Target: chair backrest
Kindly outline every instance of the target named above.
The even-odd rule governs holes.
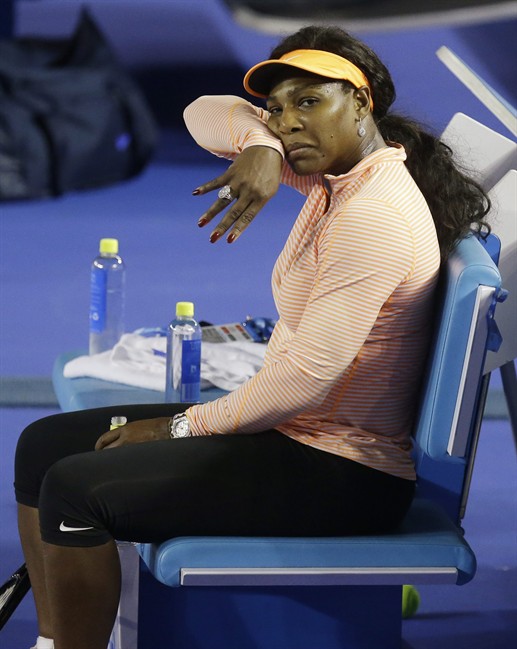
[[[483,370],[487,349],[495,346],[496,328],[493,318],[496,302],[502,298],[500,274],[493,260],[475,236],[471,235],[460,242],[442,269],[437,297],[435,330],[423,385],[421,402],[414,430],[415,457],[418,479],[417,496],[428,497],[442,505],[454,521],[459,522],[464,512],[464,495],[467,474],[475,451],[475,437],[478,433],[484,402],[483,391],[484,387]]]

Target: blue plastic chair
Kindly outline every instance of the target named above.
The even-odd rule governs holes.
[[[416,499],[400,528],[388,535],[330,538],[181,537],[156,545],[139,545],[139,553],[148,570],[140,572],[139,623],[139,649],[167,646],[176,649],[399,649],[401,645],[401,592],[403,584],[465,584],[474,577],[477,562],[459,524],[463,516],[488,383],[482,376],[486,350],[495,349],[500,341],[494,319],[495,304],[505,298],[498,269],[477,238],[471,236],[461,241],[442,271],[437,306],[435,336],[430,353],[414,435],[418,483]]]

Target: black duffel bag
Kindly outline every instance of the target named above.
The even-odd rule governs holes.
[[[0,201],[60,195],[67,191],[91,188],[115,183],[138,174],[150,159],[157,141],[157,130],[154,118],[140,90],[120,65],[98,27],[87,12],[83,11],[74,35],[66,40],[23,39],[0,41]]]

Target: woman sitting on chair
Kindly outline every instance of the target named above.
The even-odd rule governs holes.
[[[22,434],[17,451],[15,480],[21,538],[36,601],[40,634],[37,648],[105,649],[116,614],[120,587],[120,571],[115,539],[155,543],[183,535],[317,536],[382,533],[399,525],[413,498],[415,474],[411,456],[411,425],[432,322],[433,294],[441,261],[475,222],[482,229],[489,202],[480,188],[456,169],[448,147],[413,123],[387,112],[396,95],[389,73],[371,49],[338,28],[307,27],[284,40],[265,61],[248,71],[244,86],[253,95],[267,99],[263,109],[236,97],[202,97],[187,108],[184,119],[199,145],[234,161],[222,176],[196,189],[194,195],[219,189],[219,197],[199,221],[201,227],[229,208],[210,236],[213,242],[225,235],[233,243],[284,181],[307,197],[274,269],[272,283],[279,316],[261,372],[231,394],[207,404],[128,406],[57,415],[32,424]],[[128,417],[128,425],[106,432],[111,416],[119,414]]]

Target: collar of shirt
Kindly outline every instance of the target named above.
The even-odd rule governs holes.
[[[389,143],[387,146],[377,150],[367,156],[359,162],[347,173],[337,176],[329,174],[324,174],[324,185],[329,193],[335,193],[349,188],[370,169],[374,166],[388,162],[404,162],[407,157],[404,147],[396,143]]]

